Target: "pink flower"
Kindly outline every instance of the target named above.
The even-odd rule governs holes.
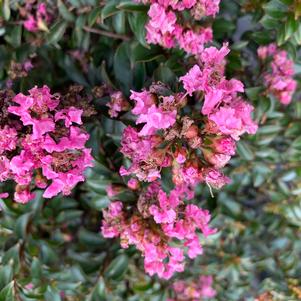
[[[177,112],[175,110],[171,112],[165,111],[161,110],[163,109],[158,108],[154,105],[152,105],[148,110],[146,114],[140,114],[135,124],[146,123],[142,129],[139,133],[139,136],[147,136],[155,134],[156,131],[160,129],[166,129],[172,126],[176,121],[176,116]]]
[[[0,198],[3,199],[10,197],[9,196],[9,194],[7,193],[0,193]]]
[[[30,192],[28,189],[23,189],[25,190],[17,191],[15,192],[14,196],[14,200],[19,203],[25,204],[34,199],[35,198],[35,194]]]
[[[225,184],[228,184],[232,181],[227,177],[225,176],[220,172],[219,171],[212,168],[209,168],[204,170],[204,178],[206,182],[207,183],[214,188],[218,189],[222,188]]]
[[[65,126],[68,127],[69,127],[74,123],[81,125],[82,123],[81,118],[83,111],[84,110],[76,109],[75,107],[71,107],[67,109],[65,109],[60,111],[55,114],[55,119],[56,123],[58,120],[64,120],[65,122]]]
[[[210,152],[212,151],[206,150],[204,148],[203,152],[205,160],[214,166],[215,168],[220,169],[222,168],[230,161],[231,157],[230,155],[214,153]]]
[[[4,128],[2,129],[0,129],[0,155],[4,153],[6,151],[11,151],[15,149],[17,144],[17,131],[13,128],[8,127],[10,126],[4,126]]]
[[[21,155],[15,156],[13,157],[10,162],[10,169],[14,174],[14,176],[18,183],[22,185],[28,185],[30,181],[31,177],[32,170],[34,166],[34,162],[31,159],[29,154],[27,154],[23,149],[20,154]]]
[[[223,99],[224,95],[224,93],[222,90],[212,89],[205,94],[205,99],[204,104],[202,110],[202,114],[207,115],[211,113],[217,105],[221,103]]]
[[[75,186],[79,182],[80,182],[84,181],[84,177],[80,175],[78,175],[74,173],[69,172],[67,173],[62,173],[58,174],[58,175],[47,188],[43,194],[43,197],[47,198],[51,198],[55,196],[61,192],[65,195],[70,195],[71,191]]]
[[[201,55],[201,59],[205,66],[210,66],[219,65],[223,63],[225,58],[229,53],[230,51],[226,42],[222,47],[221,49],[217,49],[216,47],[209,47],[205,49],[204,50]]]
[[[39,30],[44,30],[48,28],[46,26],[48,22],[49,24],[50,18],[51,20],[49,13],[48,15],[46,4],[44,3],[39,3],[37,7],[35,12],[28,12],[27,20],[24,21],[24,26],[26,30],[33,32],[35,32]]]
[[[280,100],[280,102],[285,105],[289,104],[297,87],[297,82],[293,79],[294,71],[294,65],[293,61],[288,58],[286,51],[278,49],[275,44],[271,44],[267,46],[263,46],[258,48],[258,55],[260,59],[265,61],[269,57],[273,58],[272,59],[268,66],[272,70],[267,70],[264,75],[265,85],[270,93]]]
[[[203,8],[204,12],[205,15],[208,16],[213,16],[213,17],[219,12],[219,8],[220,0],[200,0],[200,2]]]
[[[184,82],[183,83],[184,89],[187,91],[188,95],[192,96],[192,93],[196,91],[204,89],[203,88],[203,74],[198,65],[194,65],[185,76],[180,77],[180,81]]]
[[[35,32],[38,30],[37,22],[35,18],[31,15],[29,15],[27,19],[27,20],[24,21],[24,26],[28,31]]]
[[[216,295],[216,291],[212,288],[213,279],[212,276],[201,276],[200,279],[201,291],[201,295],[206,298],[212,298]]]
[[[81,124],[81,118],[82,111],[72,107],[61,110],[57,109],[59,102],[59,97],[51,94],[50,90],[46,85],[41,88],[35,87],[29,91],[29,95],[19,94],[15,96],[13,101],[19,105],[7,107],[9,112],[20,117],[20,123],[15,122],[15,128],[4,127],[1,131],[5,135],[5,139],[0,140],[0,154],[8,152],[8,156],[2,156],[0,162],[0,181],[5,181],[11,179],[17,183],[15,197],[16,202],[24,203],[33,198],[33,194],[30,192],[29,187],[34,185],[39,188],[44,189],[44,197],[49,198],[54,196],[61,192],[65,195],[68,195],[78,182],[84,181],[83,173],[86,168],[92,166],[91,150],[84,147],[89,137],[84,130],[76,126],[76,124]],[[62,119],[65,121],[65,130],[60,123],[58,128],[56,122]]]
[[[117,195],[121,192],[120,188],[117,186],[115,186],[111,184],[106,187],[106,192],[109,198],[112,198]]]
[[[139,183],[137,179],[132,178],[128,181],[127,186],[132,190],[137,190],[139,187]]]
[[[188,254],[189,258],[193,259],[197,257],[199,255],[203,254],[203,250],[201,245],[199,241],[199,239],[197,235],[194,235],[193,238],[188,239],[185,243],[185,246],[188,247]]]
[[[40,3],[38,6],[38,7],[37,11],[38,15],[42,16],[46,16],[47,14],[46,4],[44,3]]]
[[[136,101],[135,107],[132,109],[132,113],[136,115],[142,114],[146,114],[149,108],[154,104],[155,104],[154,100],[154,96],[150,93],[146,91],[138,92],[132,91],[131,89],[131,94],[130,99]]]
[[[41,119],[32,119],[32,121],[26,125],[31,124],[32,124],[33,133],[32,135],[33,139],[37,139],[42,138],[42,137],[45,133],[52,132],[53,132],[55,128],[55,124],[51,118],[45,118]]]
[[[162,32],[162,34],[171,33],[175,28],[176,19],[176,15],[174,13],[165,11],[164,7],[163,7],[156,3],[155,3],[150,6],[148,13],[148,14],[150,18],[150,22],[149,25],[158,30]]]
[[[147,158],[151,151],[154,144],[151,140],[152,139],[146,139],[142,137],[140,137],[138,131],[132,127],[128,126],[129,127],[125,128],[122,136],[121,143],[121,147],[120,151],[126,156],[130,158],[135,162],[136,161],[141,161]]]
[[[192,30],[187,30],[179,34],[178,39],[179,46],[183,49],[188,53],[196,55],[201,54],[204,48],[204,44],[205,44],[211,41],[213,37],[211,28],[207,28],[205,29],[201,29],[199,33]]]
[[[239,140],[241,135],[246,132],[250,134],[255,134],[257,130],[258,126],[251,118],[251,114],[254,108],[249,104],[240,99],[238,99],[230,106],[221,107],[218,111],[210,115],[209,114],[209,119],[213,121],[217,126],[219,131],[225,135],[229,135],[235,140]]]
[[[109,107],[109,113],[110,117],[114,118],[117,117],[120,112],[125,111],[129,109],[129,104],[124,97],[122,93],[123,92],[118,91],[111,94],[111,98],[110,102],[105,105],[108,107]]]
[[[10,172],[10,163],[9,159],[5,156],[0,156],[0,181],[3,182],[7,180],[11,175]]]
[[[210,146],[214,152],[227,155],[231,155],[231,156],[235,155],[236,147],[235,140],[230,137],[217,137],[211,140],[211,142],[212,144]]]

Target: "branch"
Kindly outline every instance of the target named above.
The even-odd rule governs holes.
[[[89,26],[84,26],[83,28],[85,31],[101,35],[117,39],[121,39],[127,41],[131,40],[130,39],[130,37],[124,35],[118,34],[115,33],[102,30],[88,27]]]

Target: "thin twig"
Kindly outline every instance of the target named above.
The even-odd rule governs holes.
[[[121,39],[127,41],[131,40],[130,39],[130,37],[124,35],[118,34],[115,33],[102,30],[88,27],[89,26],[84,26],[83,28],[85,31],[101,35],[117,39]]]

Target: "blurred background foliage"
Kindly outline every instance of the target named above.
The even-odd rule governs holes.
[[[110,119],[105,105],[109,99],[91,92],[104,83],[113,90],[121,90],[128,97],[130,89],[138,90],[154,81],[161,81],[174,87],[178,76],[183,75],[190,61],[181,50],[168,50],[146,44],[144,27],[147,20],[147,7],[130,1],[68,0],[46,1],[55,19],[35,34],[24,30],[19,10],[26,1],[0,0],[0,87],[4,88],[11,73],[12,63],[21,63],[30,58],[35,65],[28,76],[14,79],[13,88],[16,92],[25,91],[32,86],[46,84],[55,92],[64,92],[71,83],[83,86],[88,94],[94,95],[94,103],[98,113],[93,119],[87,120],[87,128],[91,136],[90,142],[95,160],[95,167],[88,171],[86,183],[78,187],[71,197],[59,197],[45,201],[38,192],[35,200],[27,205],[20,205],[8,200],[2,201],[0,224],[1,265],[0,270],[0,300],[93,301],[127,300],[132,301],[164,301],[168,297],[170,283],[145,276],[140,255],[133,249],[121,250],[118,241],[104,239],[99,232],[101,221],[101,210],[110,204],[105,189],[110,182],[121,183],[117,172],[123,158],[118,152],[121,132],[132,120],[128,113],[115,120]],[[256,51],[259,46],[276,41],[295,61],[296,79],[300,80],[301,1],[297,0],[223,0],[219,15],[213,22],[215,43],[218,47],[225,41],[230,41],[231,51],[227,64],[227,74],[241,79],[246,85],[246,95],[255,107],[255,117],[260,125],[257,135],[239,142],[238,153],[225,172],[233,182],[212,198],[206,185],[198,187],[197,200],[213,214],[213,225],[219,229],[218,233],[204,243],[205,255],[192,262],[180,278],[190,279],[204,272],[214,276],[214,286],[218,293],[214,300],[228,301],[245,300],[301,300],[301,159],[301,105],[298,91],[289,107],[284,107],[271,96],[264,93]],[[117,198],[130,202],[135,196],[122,192]]]

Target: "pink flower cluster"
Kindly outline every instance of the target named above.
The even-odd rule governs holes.
[[[47,30],[47,25],[49,22],[51,18],[48,12],[47,11],[46,3],[41,3],[37,4],[37,8],[35,9],[32,8],[32,4],[28,3],[26,7],[26,19],[24,22],[24,26],[26,30],[33,32],[35,32],[39,30]],[[35,12],[34,13],[31,11],[35,10]]]
[[[203,253],[199,240],[199,232],[206,237],[216,232],[208,226],[210,219],[209,212],[185,201],[194,198],[194,189],[197,184],[204,182],[210,187],[219,189],[230,181],[220,170],[227,164],[236,151],[236,142],[243,133],[255,134],[257,126],[251,118],[253,107],[243,100],[238,94],[244,92],[243,83],[234,79],[226,80],[224,73],[225,57],[230,52],[226,44],[220,49],[212,47],[203,50],[199,57],[199,65],[195,65],[187,74],[180,78],[186,92],[173,93],[167,86],[160,83],[154,83],[148,89],[140,92],[131,91],[130,99],[135,102],[131,113],[137,115],[136,127],[129,126],[124,130],[121,141],[121,153],[130,160],[132,164],[120,168],[120,176],[131,176],[127,185],[130,190],[138,190],[139,197],[137,204],[126,207],[119,201],[111,203],[108,210],[104,210],[104,220],[101,233],[106,237],[120,237],[122,247],[126,248],[130,245],[134,245],[141,251],[144,258],[145,270],[151,275],[157,274],[161,278],[169,279],[173,274],[184,270],[185,254],[192,259]],[[175,188],[167,196],[158,183],[163,168],[170,168]],[[187,101],[195,92],[196,100],[204,100],[201,112],[188,115],[183,114]],[[109,196],[115,199],[120,190],[109,185],[108,190]],[[146,189],[138,182],[151,182]]]
[[[45,190],[43,196],[46,198],[51,198],[61,192],[67,196],[78,182],[84,181],[83,173],[86,168],[92,165],[92,158],[90,154],[91,150],[84,147],[89,135],[79,126],[82,124],[81,117],[83,111],[74,107],[58,109],[60,99],[58,95],[51,95],[49,87],[45,86],[41,88],[35,87],[29,91],[29,95],[25,95],[21,93],[15,96],[12,101],[18,105],[10,105],[7,110],[11,115],[11,122],[7,125],[0,129],[0,181],[13,180],[17,183],[16,190],[14,197],[15,201],[25,203],[34,198],[34,194],[31,191],[34,186]]]
[[[212,16],[214,17],[219,10],[219,4],[220,0],[181,0],[177,1],[169,0],[152,0],[148,1],[142,1],[142,2],[151,4],[148,12],[149,20],[146,26],[147,33],[146,37],[147,43],[158,44],[166,48],[172,48],[177,45],[186,52],[195,55],[200,54],[204,48],[204,44],[213,40],[212,31],[211,27],[201,28],[190,23],[191,26],[183,25],[178,22],[181,18],[179,15],[185,10],[189,10],[194,19],[198,20],[206,16]]]
[[[205,49],[200,56],[200,66],[196,65],[184,76],[180,78],[188,95],[192,95],[193,92],[203,92],[204,98],[204,103],[202,109],[202,114],[208,117],[207,132],[213,134],[229,136],[235,140],[239,140],[240,136],[245,133],[255,134],[257,130],[257,126],[251,118],[253,107],[242,99],[237,93],[244,92],[244,88],[243,83],[235,79],[227,80],[224,75],[224,63],[226,55],[229,53],[228,45],[224,44],[220,50],[214,47],[210,47]]]
[[[136,125],[143,124],[139,128],[127,127],[123,134],[121,142],[121,152],[133,162],[129,168],[121,167],[120,172],[121,176],[135,175],[139,181],[151,182],[161,178],[161,168],[172,167],[173,181],[175,185],[184,185],[192,188],[202,181],[215,188],[220,188],[230,181],[220,171],[228,162],[235,153],[236,143],[244,133],[254,134],[257,129],[257,125],[251,118],[253,107],[242,99],[237,93],[244,91],[243,83],[235,79],[227,80],[224,75],[224,59],[230,50],[225,44],[219,51],[216,47],[205,48],[200,57],[200,66],[196,65],[184,76],[180,78],[187,93],[173,93],[165,88],[155,84],[148,91],[136,92],[132,91],[131,99],[135,101],[135,106],[132,111],[137,116]],[[187,95],[192,96],[194,92],[203,97],[204,101],[201,114],[194,119],[189,116],[181,116],[181,109],[186,105]],[[203,156],[199,156],[201,150]]]
[[[141,192],[138,200],[136,212],[128,212],[121,202],[117,201],[111,203],[108,209],[104,211],[104,219],[102,227],[102,234],[107,238],[120,237],[122,247],[126,248],[130,245],[135,245],[137,249],[141,251],[144,258],[144,263],[145,271],[151,276],[156,274],[161,278],[168,279],[172,277],[175,272],[184,272],[185,258],[185,253],[190,258],[195,258],[203,252],[200,242],[199,233],[202,233],[206,237],[216,232],[216,230],[209,227],[210,216],[209,212],[198,207],[192,204],[186,205],[183,199],[189,197],[191,193],[185,189],[178,187],[171,191],[169,196],[163,191],[158,182],[154,182],[145,190]]]
[[[216,291],[212,288],[213,279],[212,276],[201,276],[198,281],[199,282],[191,281],[192,282],[185,281],[179,280],[181,281],[176,281],[173,285],[173,289],[175,296],[175,298],[166,300],[169,301],[200,301],[204,298],[209,299],[207,298],[212,298],[216,295]]]
[[[277,48],[276,44],[271,44],[267,46],[262,46],[258,48],[258,55],[260,59],[268,64],[268,69],[264,75],[265,85],[270,93],[276,97],[282,104],[286,105],[290,103],[297,86],[297,82],[293,79],[294,71],[294,65],[293,61],[289,59],[286,51]]]

